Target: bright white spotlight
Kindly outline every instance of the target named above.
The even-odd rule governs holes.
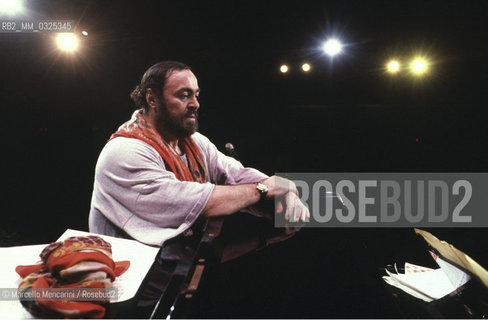
[[[397,60],[392,59],[392,60],[389,61],[386,66],[386,69],[389,73],[394,74],[398,73],[400,70],[400,66],[401,68],[400,62]]]
[[[309,72],[311,69],[311,65],[307,63],[303,63],[301,67],[304,72]]]
[[[83,31],[80,33],[84,36],[88,36],[88,32],[87,31]]]
[[[72,53],[76,51],[78,49],[79,45],[79,41],[75,34],[73,33],[58,33],[56,36],[56,43],[58,47],[60,50],[68,53]]]
[[[0,14],[4,14],[10,16],[16,15],[22,12],[24,9],[22,0],[0,0]]]
[[[342,52],[342,47],[343,47],[342,43],[338,40],[334,38],[330,38],[332,39],[329,39],[324,43],[322,48],[325,54],[330,55],[328,56],[333,57],[338,54]]]
[[[280,72],[285,73],[287,73],[289,69],[287,65],[281,65],[280,70]]]
[[[424,74],[428,71],[429,67],[428,61],[425,58],[421,57],[417,57],[413,59],[410,65],[410,69],[413,74],[419,76]]]

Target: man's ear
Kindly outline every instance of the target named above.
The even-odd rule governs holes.
[[[145,99],[146,97],[146,102],[149,108],[149,109],[156,108],[158,104],[158,100],[156,94],[149,88],[148,90],[147,88]]]

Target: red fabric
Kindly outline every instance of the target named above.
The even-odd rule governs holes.
[[[45,265],[49,271],[55,275],[59,274],[59,271],[66,269],[82,261],[97,261],[105,264],[106,266],[99,270],[107,272],[113,282],[115,278],[115,271],[114,273],[115,264],[112,259],[98,252],[73,252],[58,258],[54,260],[50,263]]]
[[[191,137],[184,138],[179,140],[179,147],[187,155],[188,167],[180,157],[175,154],[157,132],[148,123],[141,110],[134,114],[130,120],[122,125],[111,137],[110,140],[116,137],[125,137],[139,139],[149,144],[160,154],[169,170],[173,172],[178,180],[183,181],[194,181],[202,183],[206,182],[207,175],[204,162],[200,151]]]
[[[112,258],[111,245],[99,237],[93,236],[85,237],[71,237],[61,242],[52,243],[45,247],[40,255],[43,263],[29,266],[16,266],[16,272],[24,279],[19,286],[19,290],[55,288],[96,288],[109,289],[111,281],[125,272],[131,266],[129,261],[114,262]],[[95,318],[102,318],[105,314],[105,309],[103,305],[109,301],[92,301],[46,300],[39,299],[34,304],[22,303],[29,311],[35,313],[44,312],[49,315],[62,316],[66,318],[78,318],[82,317]],[[103,271],[108,275],[109,279],[92,280],[81,282],[70,282],[65,278],[60,278],[60,272],[85,261],[100,263],[91,266],[90,271],[77,273],[78,267],[74,268],[74,273],[83,275],[94,272]]]
[[[76,301],[54,300],[40,300],[36,302],[39,308],[47,313],[58,313],[63,315],[67,318],[77,318],[81,317],[86,318],[94,318],[96,319],[103,318],[105,314],[105,307],[99,304],[86,301]],[[53,288],[52,284],[47,280],[46,276],[41,276],[32,286],[33,289],[40,289]],[[97,288],[105,288],[105,285],[95,281],[91,281],[88,286],[84,286],[82,287]],[[72,288],[81,287],[77,284],[63,286],[62,288]]]
[[[107,270],[103,269],[114,279],[121,275],[128,269],[130,265],[130,261],[116,261],[113,269],[106,268]],[[32,273],[38,273],[41,269],[45,268],[45,264],[37,264],[35,265],[20,265],[16,267],[15,271],[23,278],[27,276]],[[80,253],[76,253],[80,256],[75,257],[73,261],[83,261],[77,258],[81,257]],[[100,261],[95,259],[82,259],[85,260],[93,260]],[[84,255],[86,258],[90,255]],[[99,255],[95,256],[99,258]],[[77,263],[73,263],[73,265]]]
[[[114,272],[116,277],[117,277],[123,274],[130,266],[130,261],[119,261],[115,262]]]
[[[19,274],[21,278],[25,278],[26,277],[30,274],[33,273],[37,273],[46,266],[43,265],[45,264],[38,264],[34,265],[20,265],[16,267],[15,271]]]

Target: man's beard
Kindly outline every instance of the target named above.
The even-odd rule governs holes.
[[[157,119],[159,124],[161,124],[163,128],[171,134],[178,138],[185,138],[190,136],[198,130],[198,114],[196,109],[192,108],[186,108],[185,113],[179,116],[174,116],[168,112],[168,110],[164,101],[159,101],[158,106]],[[192,115],[196,116],[195,117],[194,121],[188,121],[187,117]]]

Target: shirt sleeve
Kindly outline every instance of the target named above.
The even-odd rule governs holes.
[[[251,183],[256,183],[269,177],[265,174],[256,169],[248,167],[244,167],[242,163],[231,157],[227,156],[218,150],[216,146],[206,137],[199,133],[195,133],[192,137],[202,152],[207,161],[206,162],[210,181],[215,184],[222,185],[231,185]],[[251,206],[240,211],[249,213],[256,216],[263,216],[260,212]]]
[[[152,245],[160,245],[165,241],[183,232],[189,228],[203,210],[215,186],[210,183],[185,182],[179,181],[171,171],[167,170],[161,157],[153,148],[144,142],[137,139],[118,137],[107,143],[101,153],[96,167],[94,191],[91,210],[100,213],[113,224],[131,237],[144,243]]]

